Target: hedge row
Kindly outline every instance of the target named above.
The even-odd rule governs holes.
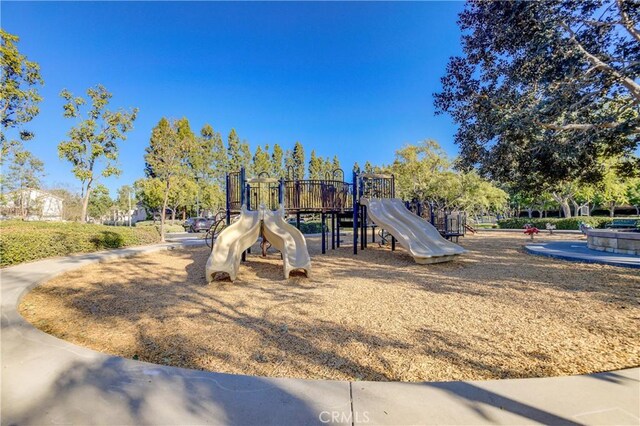
[[[613,219],[638,219],[637,217],[631,218],[626,218],[618,217],[614,218],[606,217],[580,216],[581,217],[567,218],[514,218],[499,220],[498,223],[499,228],[506,229],[522,229],[526,224],[530,224],[540,229],[545,229],[547,222],[556,225],[556,230],[578,230],[581,222],[583,222],[594,228],[604,228],[607,224],[611,223]]]
[[[160,235],[154,227],[118,227],[90,224],[70,223],[5,221],[0,223],[0,263],[2,267],[49,257],[62,256],[79,253],[87,253],[101,250],[156,243],[160,241]]]

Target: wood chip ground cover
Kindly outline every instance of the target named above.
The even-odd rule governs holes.
[[[73,343],[99,351],[155,363],[229,373],[320,379],[394,381],[435,381],[552,376],[588,373],[640,365],[640,272],[632,269],[573,263],[525,254],[522,249],[528,238],[518,233],[483,233],[460,240],[469,253],[454,262],[419,266],[401,249],[393,252],[374,243],[354,257],[349,246],[320,255],[318,238],[308,238],[313,265],[312,279],[297,276],[287,281],[282,279],[282,265],[278,252],[261,259],[257,246],[242,267],[237,281],[207,284],[203,272],[209,249],[204,247],[167,251],[85,267],[57,277],[27,293],[20,306],[20,313],[38,328]],[[537,241],[582,238],[577,236],[540,236]]]

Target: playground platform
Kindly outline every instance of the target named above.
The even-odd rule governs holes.
[[[1,425],[78,424],[228,424],[257,425],[302,424],[371,424],[386,425],[411,424],[638,424],[640,420],[640,368],[578,376],[507,380],[425,383],[338,381],[283,379],[215,373],[157,365],[109,355],[80,347],[37,330],[18,314],[17,307],[22,296],[38,284],[64,272],[97,262],[182,247],[183,242],[156,245],[42,260],[3,269],[1,291],[1,354],[2,374]]]
[[[556,241],[558,242],[538,243],[532,243],[525,246],[525,251],[531,254],[549,257],[564,260],[577,262],[603,264],[611,266],[617,266],[631,268],[640,268],[640,256],[607,252],[588,249],[587,242],[579,241]]]

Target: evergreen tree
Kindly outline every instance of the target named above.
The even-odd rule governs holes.
[[[212,139],[213,162],[212,166],[213,170],[213,175],[218,185],[222,188],[224,188],[226,175],[229,171],[228,158],[220,132],[214,132]]]
[[[268,148],[263,149],[259,146],[258,146],[253,157],[253,162],[252,167],[255,174],[257,175],[263,172],[265,172],[271,175],[271,166],[272,166],[268,152]]]
[[[251,176],[257,172],[252,169],[252,156],[251,151],[249,145],[247,141],[243,141],[240,145],[240,165],[245,168],[247,176]]]
[[[300,142],[296,142],[294,146],[293,153],[292,152],[294,174],[295,178],[300,180],[304,179],[305,175],[305,155],[303,146]]]
[[[273,177],[280,178],[284,176],[283,163],[284,154],[282,149],[279,144],[276,143],[273,147],[273,150],[271,158],[271,172]]]
[[[332,165],[333,170],[341,169],[341,167],[339,159],[337,155],[336,154],[333,158]]]
[[[285,153],[284,160],[284,174],[287,179],[295,179],[294,166],[293,152],[291,150],[287,149]]]
[[[315,150],[312,150],[311,152],[308,169],[308,173],[309,179],[315,180],[324,179],[323,170],[323,161],[321,157],[316,156]]]
[[[227,148],[228,170],[230,172],[235,172],[239,171],[242,166],[242,160],[240,150],[240,141],[235,129],[232,129],[228,135]]]

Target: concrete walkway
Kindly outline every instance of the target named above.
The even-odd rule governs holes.
[[[316,424],[523,424],[528,423],[565,424],[640,424],[640,369],[571,377],[470,382],[424,383],[343,382],[269,378],[204,372],[156,365],[108,355],[79,347],[39,331],[23,320],[16,309],[21,297],[34,286],[60,273],[92,263],[183,246],[175,243],[45,260],[4,269],[1,273],[2,326],[1,343],[1,425],[82,424],[126,425],[131,424],[230,424],[253,425]]]
[[[525,246],[525,251],[531,254],[571,261],[587,263],[593,263],[632,268],[640,268],[640,256],[613,253],[589,249],[586,242],[572,241],[555,241],[557,242],[541,243],[537,244],[533,243]]]

